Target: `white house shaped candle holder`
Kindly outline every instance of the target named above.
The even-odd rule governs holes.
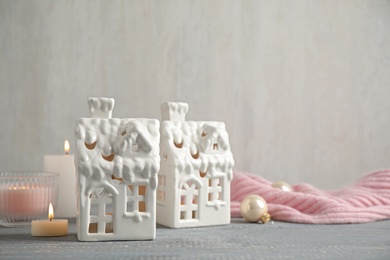
[[[161,137],[160,142],[160,170],[158,174],[157,203],[157,223],[172,228],[197,227],[215,225],[222,225],[230,223],[230,184],[233,174],[232,170],[234,162],[228,139],[228,134],[225,128],[225,124],[221,122],[205,122],[185,121],[185,116],[188,110],[188,104],[169,102],[161,105],[162,117],[160,132]]]
[[[110,118],[115,100],[107,98],[90,98],[89,102],[92,118],[81,118],[77,119],[76,136],[77,145],[75,161],[77,180],[77,210],[77,236],[80,241],[133,240],[147,240],[155,238],[156,228],[156,198],[157,176],[159,168],[159,121],[154,119]]]

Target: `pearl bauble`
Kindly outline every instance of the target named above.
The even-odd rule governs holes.
[[[266,201],[261,197],[257,195],[249,195],[242,200],[240,209],[241,215],[243,218],[250,222],[258,222],[260,221],[262,216],[268,212],[268,207]]]
[[[272,187],[288,192],[293,191],[293,189],[288,183],[281,181],[277,181],[272,184]]]

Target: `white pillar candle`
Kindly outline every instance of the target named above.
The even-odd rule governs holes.
[[[49,211],[49,219],[47,220],[33,220],[31,223],[31,235],[34,236],[66,236],[68,233],[68,220],[66,219],[61,219],[55,220],[54,217],[54,213],[53,208],[51,203],[50,202]]]
[[[76,216],[77,205],[76,196],[76,181],[74,161],[74,155],[69,154],[69,143],[66,139],[64,148],[66,155],[44,155],[44,170],[47,172],[51,172],[58,173],[60,176],[59,183],[58,202],[56,210],[56,215],[60,217],[68,218],[72,218]]]

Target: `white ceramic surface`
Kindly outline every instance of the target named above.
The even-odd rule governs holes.
[[[160,130],[161,137],[160,146],[160,155],[161,159],[157,195],[157,223],[172,228],[194,227],[226,224],[230,223],[230,185],[233,175],[232,169],[234,164],[233,156],[230,148],[228,134],[225,128],[225,124],[221,122],[203,121],[184,121],[189,105],[185,103],[168,102],[161,105],[163,119]]]
[[[100,118],[79,118],[77,122],[76,137],[77,142],[75,163],[78,183],[78,193],[77,237],[81,241],[134,240],[145,240],[154,239],[156,234],[156,225],[155,214],[156,206],[155,193],[157,185],[157,173],[159,169],[159,121],[154,119],[108,118],[101,118],[102,114],[112,115],[106,108],[115,102],[111,99],[103,98],[93,98],[88,101],[98,105],[90,105],[93,109],[90,114],[97,114]]]

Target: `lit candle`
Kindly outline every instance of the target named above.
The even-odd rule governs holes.
[[[54,217],[54,212],[51,202],[49,208],[48,220],[33,220],[31,223],[31,235],[34,236],[66,236],[68,233],[68,220],[66,219],[59,219],[55,220]]]
[[[44,155],[44,171],[49,172],[59,173],[60,177],[59,185],[58,200],[58,204],[56,211],[56,215],[60,217],[69,218],[75,217],[76,215],[77,204],[76,199],[76,181],[74,161],[74,155],[69,154],[70,148],[68,140],[65,140],[64,147],[65,155]]]

